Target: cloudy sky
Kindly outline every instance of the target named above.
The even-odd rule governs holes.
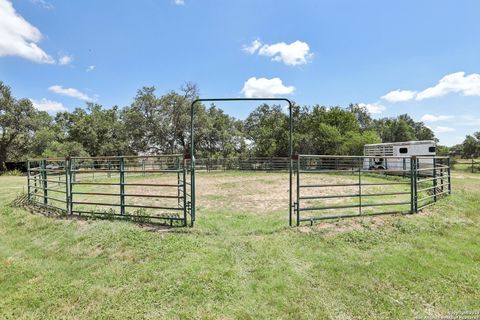
[[[72,1],[37,0],[0,1],[0,79],[13,88],[14,96],[30,98],[36,107],[53,113],[85,106],[85,102],[94,101],[107,107],[128,105],[140,87],[154,85],[160,93],[177,88],[187,80],[199,84],[202,97],[288,97],[300,104],[347,105],[352,102],[364,104],[375,117],[394,116],[405,113],[423,121],[435,131],[442,144],[450,145],[461,142],[466,135],[480,129],[480,1],[387,1],[253,0],[231,1],[206,0]],[[230,114],[241,118],[254,108],[254,104],[220,105]]]

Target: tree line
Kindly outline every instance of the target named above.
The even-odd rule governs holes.
[[[178,90],[158,95],[153,87],[144,87],[138,91],[129,106],[105,108],[97,103],[87,103],[86,107],[58,113],[53,116],[34,108],[30,100],[13,98],[9,87],[0,81],[0,163],[4,170],[6,161],[19,161],[35,157],[102,156],[154,154],[187,152],[190,140],[190,103],[200,95],[197,86],[188,82]],[[421,122],[416,122],[406,114],[393,118],[373,119],[367,109],[357,104],[351,104],[347,107],[301,106],[294,104],[293,109],[294,133],[294,150],[299,153],[318,154],[362,155],[364,144],[372,143],[435,139],[434,133]],[[223,158],[256,156],[260,157],[287,156],[289,135],[288,116],[284,106],[261,104],[242,121],[226,114],[214,104],[206,105],[198,103],[195,107],[195,120],[194,125],[197,157]],[[480,135],[476,134],[476,143]]]

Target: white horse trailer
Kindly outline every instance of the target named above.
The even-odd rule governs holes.
[[[410,156],[427,157],[436,155],[436,146],[435,141],[429,140],[425,140],[423,141],[414,141],[372,144],[366,144],[364,147],[364,169],[373,170],[390,170],[395,171],[408,170],[410,167]],[[419,158],[419,167],[432,167],[432,161],[427,158]]]

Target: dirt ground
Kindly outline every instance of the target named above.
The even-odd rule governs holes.
[[[213,211],[218,210],[231,210],[237,212],[253,212],[257,214],[266,214],[283,210],[288,210],[289,198],[289,173],[248,172],[244,173],[232,172],[207,173],[199,172],[196,177],[196,192],[197,210]],[[302,176],[300,185],[339,184],[358,183],[358,177],[354,175],[340,176],[312,174]],[[301,196],[352,194],[358,193],[358,186],[337,186],[333,187],[313,188],[302,188]],[[357,199],[336,198],[317,200],[302,200],[302,205],[306,206],[356,203]],[[383,191],[387,189],[404,191],[404,187],[394,186],[381,187],[372,186],[363,188],[362,193]],[[155,194],[159,190],[151,187],[130,187],[129,192],[136,194]],[[171,183],[171,178],[165,177],[157,177],[153,179],[145,179],[145,183]],[[154,199],[154,203],[172,203],[172,200]],[[171,189],[167,191],[161,190],[170,195],[176,195],[176,189]],[[135,203],[146,200],[143,198],[134,198]],[[292,183],[296,186],[296,176]],[[294,202],[296,194],[294,189]]]
[[[196,176],[196,198],[197,212],[230,211],[240,213],[268,214],[282,211],[287,213],[289,206],[289,176],[287,172],[241,172],[230,171],[226,172],[198,172]],[[163,174],[147,177],[139,175],[127,177],[125,182],[126,204],[167,207],[178,207],[178,201],[177,174]],[[358,184],[358,176],[354,174],[335,175],[325,174],[303,174],[300,181],[300,185],[336,185],[327,187],[313,188],[301,188],[300,196],[334,196],[359,194],[359,186],[337,186],[343,184]],[[74,192],[110,193],[115,195],[98,195],[74,194],[74,201],[82,202],[119,204],[119,186],[103,185],[74,185]],[[324,199],[307,199],[301,200],[301,208],[358,204],[358,197],[335,197]],[[409,185],[388,185],[386,186],[362,186],[362,194],[409,191]],[[410,195],[401,195],[386,197],[362,197],[362,204],[369,203],[401,201],[408,201]],[[78,180],[98,182],[116,181],[117,177],[94,177],[86,176]],[[118,210],[118,206],[96,206],[77,205],[87,210],[98,210],[105,211]],[[338,213],[338,209],[320,211],[304,211],[305,217],[311,213],[325,215]],[[129,186],[128,183],[160,184],[169,184],[174,186]],[[362,182],[381,182],[386,180],[382,178],[362,177]],[[342,209],[342,214],[352,214],[358,212],[358,208]],[[296,201],[296,191],[297,177],[293,176],[293,201]],[[149,196],[169,196],[173,198],[144,197]],[[149,214],[156,210],[146,209]],[[187,193],[191,194],[188,186]],[[191,177],[187,176],[188,183]],[[137,208],[128,208],[133,211]]]

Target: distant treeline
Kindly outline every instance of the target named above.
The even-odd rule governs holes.
[[[129,106],[105,108],[95,103],[87,103],[86,108],[78,108],[71,112],[59,112],[54,117],[43,111],[36,110],[29,99],[17,99],[12,96],[9,87],[0,82],[0,159],[1,169],[5,169],[5,161],[19,161],[31,157],[100,156],[172,153],[183,153],[189,148],[190,104],[199,94],[196,85],[187,83],[177,91],[170,91],[163,95],[157,95],[154,87],[145,87],[139,90]],[[347,107],[302,106],[294,105],[293,111],[295,152],[309,154],[330,154],[361,155],[365,143],[391,142],[413,140],[435,139],[434,133],[421,122],[416,122],[406,114],[393,118],[373,119],[365,108],[354,103]],[[198,103],[195,108],[195,128],[197,157],[224,158],[258,156],[286,156],[288,152],[288,117],[283,106],[261,104],[243,121],[226,114],[214,104],[206,106]],[[478,145],[478,133],[475,139]]]

